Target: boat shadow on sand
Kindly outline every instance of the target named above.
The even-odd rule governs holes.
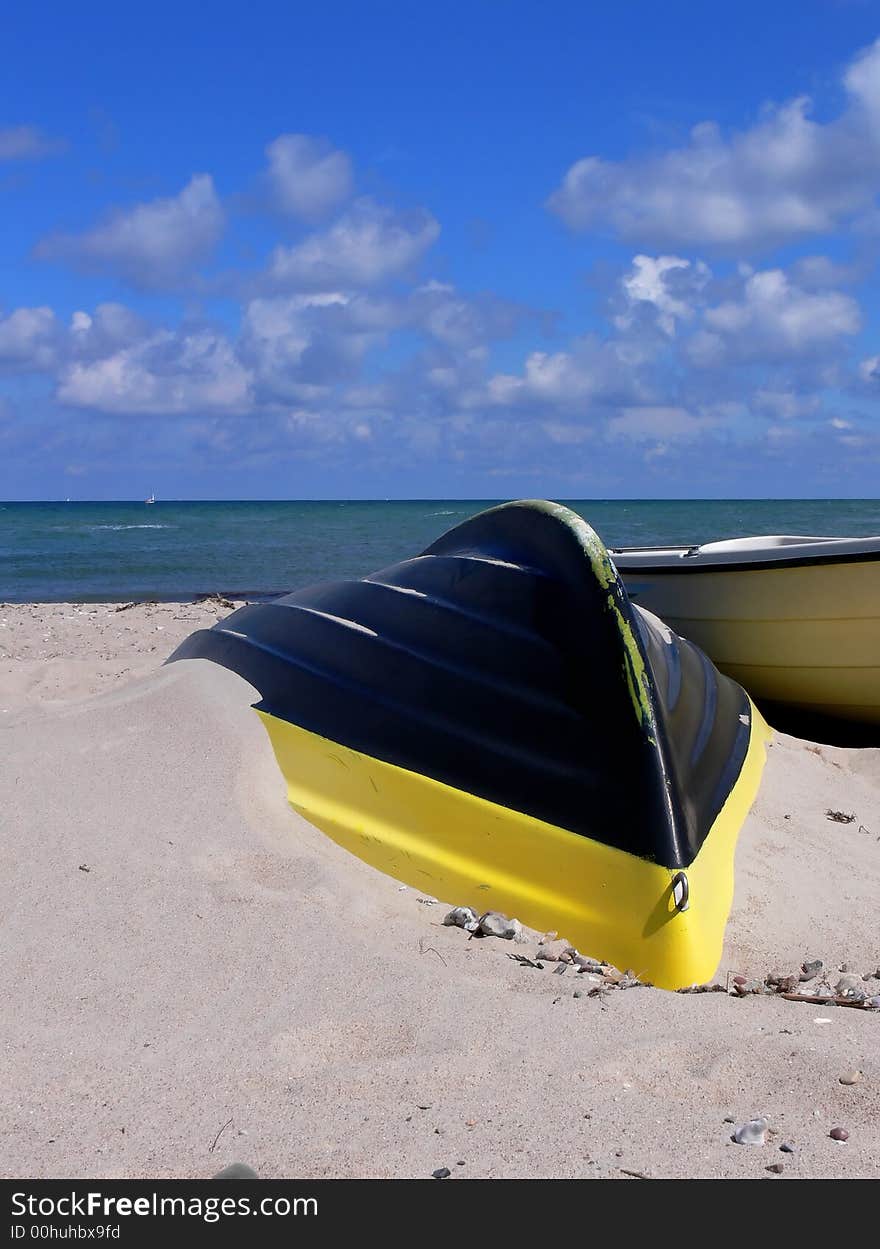
[[[842,720],[754,698],[768,723],[776,730],[798,738],[830,746],[851,748],[880,747],[880,725]]]

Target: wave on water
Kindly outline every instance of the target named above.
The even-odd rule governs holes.
[[[88,526],[88,530],[108,530],[112,531],[131,530],[153,530],[177,528],[175,526],[164,524],[152,524],[145,523],[141,524],[108,524]]]
[[[443,510],[435,512],[427,514],[430,516],[443,516],[465,514],[461,512],[453,510]]]

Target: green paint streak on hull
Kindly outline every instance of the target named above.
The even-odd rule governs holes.
[[[560,504],[543,503],[541,508],[571,529],[588,559],[594,576],[601,586],[609,591],[607,598],[608,608],[613,614],[626,651],[625,665],[628,691],[637,717],[644,728],[650,732],[654,723],[654,713],[651,701],[647,670],[641,647],[629,621],[620,608],[626,600],[622,583],[603,542],[596,532],[582,517]],[[533,506],[539,501],[529,502]]]

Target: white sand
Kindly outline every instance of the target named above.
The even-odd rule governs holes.
[[[426,1176],[442,1165],[458,1176],[769,1176],[764,1167],[782,1161],[786,1177],[876,1175],[880,1158],[880,1014],[759,998],[677,995],[647,988],[574,999],[580,978],[521,968],[506,957],[512,946],[441,927],[443,904],[430,905],[347,854],[293,814],[245,682],[203,661],[175,665],[124,685],[131,671],[151,667],[195,626],[217,617],[206,608],[139,608],[78,623],[61,607],[0,608],[16,642],[0,668],[0,839],[2,902],[0,1173],[9,1176],[206,1176],[239,1159],[266,1176]],[[866,974],[880,964],[880,752],[830,750],[779,737],[773,744],[761,794],[739,840],[736,897],[720,974],[794,970],[806,956]],[[777,1133],[762,1149],[730,1145],[731,1124],[762,1113]],[[828,807],[856,812],[853,826],[830,823]],[[855,1067],[865,1072],[861,1083],[844,1088],[837,1077]],[[850,1130],[846,1145],[828,1139],[836,1124]]]
[[[0,604],[0,722],[4,715],[23,707],[56,706],[96,694],[154,671],[177,645],[195,629],[209,627],[229,612],[213,601],[192,604],[165,603],[134,605],[92,603],[74,604]]]

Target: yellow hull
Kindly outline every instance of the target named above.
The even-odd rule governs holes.
[[[745,687],[754,697],[844,719],[880,724],[880,567],[873,561],[793,567],[656,574],[650,569],[621,573],[631,599],[661,617],[672,629],[700,646],[719,669]]]
[[[749,749],[741,773],[694,861],[687,868],[689,909],[678,912],[672,901],[673,870],[358,752],[261,711],[294,808],[336,842],[372,866],[421,891],[478,911],[499,910],[538,930],[555,929],[585,953],[632,971],[661,987],[672,989],[710,979],[720,962],[724,930],[733,895],[733,868],[736,837],[759,787],[769,730],[754,706]]]

